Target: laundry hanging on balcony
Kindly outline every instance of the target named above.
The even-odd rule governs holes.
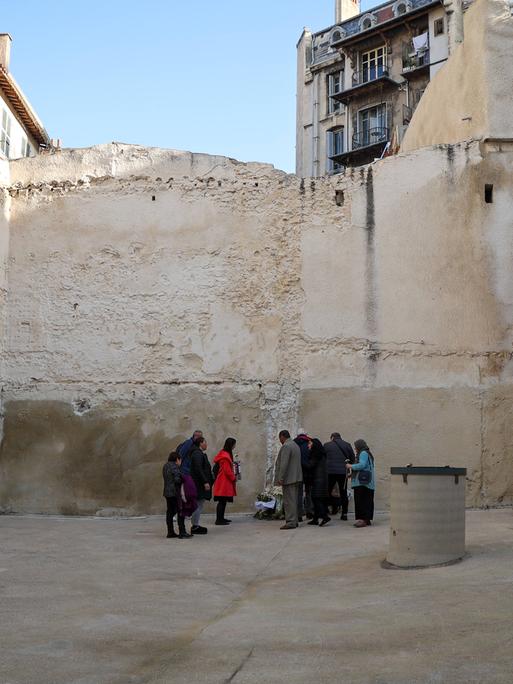
[[[428,49],[428,31],[418,36],[413,37],[413,42],[414,48],[417,53]]]

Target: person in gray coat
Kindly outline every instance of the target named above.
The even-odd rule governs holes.
[[[285,530],[290,529],[294,529],[298,527],[298,502],[299,492],[302,482],[301,452],[299,446],[292,440],[289,432],[283,429],[279,434],[279,438],[281,446],[277,459],[275,467],[275,485],[281,486],[283,491],[283,501],[286,523],[280,529]]]

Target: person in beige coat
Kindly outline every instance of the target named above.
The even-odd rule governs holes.
[[[277,458],[275,466],[275,485],[281,486],[283,491],[283,501],[286,523],[280,529],[285,530],[290,529],[294,529],[298,527],[298,498],[302,480],[301,452],[299,446],[292,440],[289,432],[283,429],[279,434],[279,440],[282,445]]]

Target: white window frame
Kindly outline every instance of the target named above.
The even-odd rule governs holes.
[[[1,119],[0,124],[0,149],[8,159],[11,155],[11,132],[12,118],[9,113],[6,109],[2,109]]]
[[[331,174],[339,172],[343,170],[344,166],[337,162],[333,161],[330,157],[336,154],[343,154],[345,147],[345,131],[344,127],[339,127],[327,131],[326,149],[327,147],[327,172]]]
[[[376,110],[381,109],[381,123],[377,126],[367,126],[369,133],[374,128],[388,128],[388,108],[386,102],[382,102],[371,106],[372,107],[366,107],[358,111],[357,122],[357,132],[358,136],[362,135],[364,131],[363,128],[363,117],[372,110]],[[374,144],[369,135],[369,139],[366,145],[362,145],[359,147],[365,147]]]
[[[335,72],[328,74],[327,82],[328,98],[328,114],[335,114],[341,112],[341,103],[333,99],[332,95],[342,92],[344,88],[344,70],[340,70]]]
[[[387,48],[385,44],[370,50],[360,53],[359,58],[359,65],[360,83],[369,83],[384,75],[387,68]],[[364,70],[367,66],[367,77],[364,79]]]

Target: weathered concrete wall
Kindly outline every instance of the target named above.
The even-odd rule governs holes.
[[[513,20],[509,0],[477,0],[465,14],[464,31],[464,41],[456,49],[450,59],[439,71],[429,85],[417,108],[403,141],[401,149],[405,152],[437,144],[453,144],[465,140],[491,138],[513,138],[513,124],[511,114],[511,94],[513,90]]]
[[[4,435],[0,452],[0,505],[6,510],[89,513],[109,507],[137,513],[162,511],[160,469],[168,451],[197,426],[206,430],[212,457],[228,435],[237,436],[244,469],[238,507],[249,508],[276,453],[278,429],[303,427],[324,439],[338,429],[349,439],[367,438],[377,456],[379,475],[378,506],[388,503],[388,466],[410,462],[469,467],[468,504],[513,501],[513,441],[509,418],[512,398],[513,286],[510,263],[513,246],[513,151],[475,143],[451,147],[441,146],[398,157],[334,178],[305,182],[262,165],[243,165],[232,160],[121,145],[104,146],[11,163],[7,322],[3,377]],[[494,204],[484,203],[484,184],[494,184]]]

